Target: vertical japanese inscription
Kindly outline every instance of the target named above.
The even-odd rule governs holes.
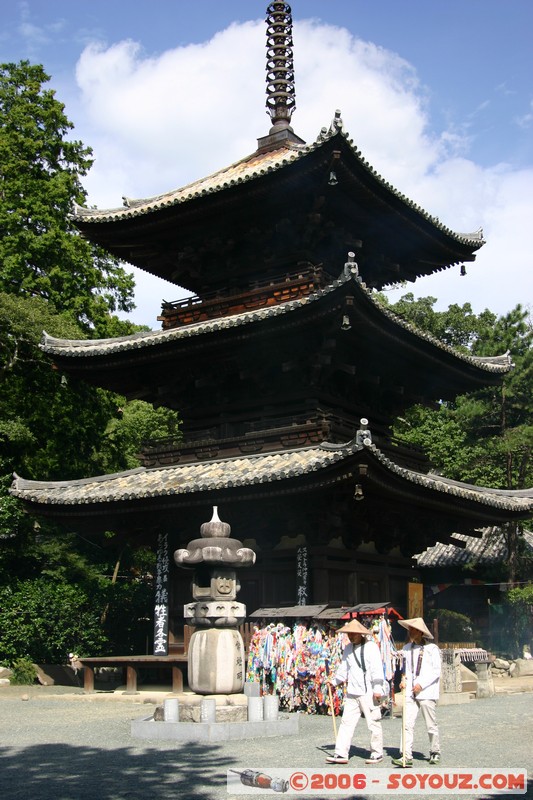
[[[309,600],[309,583],[308,560],[308,550],[306,546],[300,546],[297,550],[297,605],[307,605]]]
[[[154,638],[153,655],[168,655],[168,621],[169,611],[168,588],[169,566],[168,543],[168,535],[161,533],[158,538],[155,590],[154,611]]]

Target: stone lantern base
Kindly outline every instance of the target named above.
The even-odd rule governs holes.
[[[231,694],[243,692],[245,673],[244,643],[240,631],[233,629],[206,629],[195,631],[191,637],[189,645],[188,664],[188,683],[191,690],[199,694]]]

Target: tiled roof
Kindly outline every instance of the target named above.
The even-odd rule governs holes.
[[[444,544],[438,543],[415,556],[418,566],[423,568],[460,566],[468,564],[482,565],[501,562],[507,560],[507,547],[504,534],[499,527],[492,526],[483,529],[482,537],[475,537],[456,533],[452,535],[453,538],[462,542],[463,546],[457,546],[452,543]],[[533,553],[533,532],[524,531],[523,537],[527,549]]]
[[[16,476],[11,490],[14,495],[31,502],[68,504],[109,502],[178,494],[188,494],[213,490],[217,491],[255,484],[281,481],[324,469],[345,457],[344,448],[328,449],[317,447],[245,457],[237,457],[152,469],[141,468],[121,473],[74,481],[58,482],[46,482],[28,481]]]
[[[522,510],[526,512],[533,511],[533,488],[525,490],[501,490],[483,487],[452,480],[432,473],[421,473],[401,466],[392,461],[373,445],[368,445],[368,449],[372,451],[377,460],[391,472],[411,483],[417,484],[433,491],[497,508],[504,510],[515,511]]]
[[[396,464],[388,458],[373,444],[361,444],[354,440],[345,444],[322,443],[316,446],[251,456],[220,459],[153,469],[140,468],[126,472],[72,481],[49,482],[29,481],[16,475],[10,491],[13,495],[31,503],[66,505],[94,504],[178,495],[189,495],[210,491],[223,491],[235,488],[295,480],[315,474],[322,485],[339,479],[338,470],[329,470],[336,465],[346,468],[348,477],[353,457],[366,451],[369,462],[378,463],[389,472],[405,481],[441,495],[453,496],[473,503],[523,515],[533,512],[533,490],[515,491],[496,490],[452,481],[437,475],[419,473]]]
[[[402,202],[410,210],[456,241],[478,249],[484,242],[482,230],[469,233],[458,233],[453,231],[400,192],[376,172],[355,146],[348,133],[338,126],[332,125],[329,130],[323,129],[317,140],[309,145],[299,145],[285,146],[275,150],[250,155],[235,163],[209,176],[167,193],[148,198],[138,199],[125,198],[126,205],[118,208],[101,210],[76,206],[73,218],[88,223],[103,223],[122,220],[127,220],[223,191],[234,186],[258,179],[267,174],[275,172],[319,149],[336,137],[346,142],[352,155],[360,165],[380,187]]]
[[[505,374],[513,366],[509,353],[498,356],[484,357],[461,353],[448,345],[442,343],[435,337],[418,329],[409,322],[404,320],[378,301],[358,275],[356,266],[348,263],[340,277],[327,286],[308,296],[276,305],[187,325],[171,329],[138,333],[128,336],[99,340],[72,340],[55,338],[44,333],[41,347],[48,355],[76,358],[98,357],[155,347],[208,334],[213,332],[253,325],[266,320],[297,312],[321,300],[350,283],[351,290],[356,289],[361,300],[371,304],[376,312],[384,316],[398,327],[398,332],[407,331],[421,341],[425,341],[439,350],[489,373]]]
[[[311,148],[306,147],[300,148],[285,146],[279,149],[263,153],[255,153],[206,177],[169,192],[149,198],[135,199],[125,198],[126,205],[112,209],[90,209],[76,205],[74,219],[81,218],[85,222],[106,222],[129,219],[224,190],[236,185],[262,176],[296,160],[301,152],[308,152]]]
[[[282,316],[306,306],[333,292],[352,278],[350,272],[344,272],[340,278],[317,292],[298,299],[241,313],[190,324],[171,329],[137,333],[132,335],[110,339],[98,340],[80,340],[58,339],[44,334],[42,348],[47,353],[51,355],[74,356],[108,355],[129,350],[136,350],[224,330],[250,325],[270,318]]]

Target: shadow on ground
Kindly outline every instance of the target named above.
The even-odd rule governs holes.
[[[190,798],[212,800],[214,795],[221,796],[226,789],[227,772],[236,762],[217,754],[218,746],[192,743],[175,750],[161,751],[149,748],[140,752],[129,748],[102,750],[81,745],[49,744],[19,748],[15,751],[0,747],[0,797],[6,800],[121,800],[126,797],[130,800],[173,800]]]

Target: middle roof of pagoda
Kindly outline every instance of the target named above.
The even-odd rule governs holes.
[[[127,336],[101,340],[74,340],[54,338],[45,333],[41,347],[55,362],[59,368],[102,386],[128,395],[144,386],[153,393],[142,397],[152,402],[157,396],[157,388],[153,385],[155,364],[166,375],[180,375],[180,368],[188,358],[196,363],[201,352],[216,362],[224,346],[234,350],[234,345],[261,335],[263,341],[279,342],[277,337],[291,331],[291,341],[285,341],[283,359],[289,358],[290,342],[299,340],[294,331],[299,330],[311,347],[306,331],[319,326],[333,337],[335,329],[345,342],[355,365],[364,361],[367,367],[387,361],[389,373],[404,381],[410,392],[429,399],[452,397],[460,393],[498,382],[513,367],[509,353],[496,356],[476,356],[461,352],[416,327],[381,304],[360,278],[356,264],[347,262],[341,275],[323,288],[301,298],[212,319],[195,322],[166,330],[142,332]],[[273,344],[274,357],[281,357],[278,345]],[[344,317],[347,324],[344,330],[339,326]]]
[[[475,258],[475,251],[484,244],[482,232],[460,233],[453,231],[397,190],[372,168],[355,146],[337,116],[328,130],[323,128],[317,139],[309,145],[286,141],[269,150],[264,148],[211,175],[169,192],[148,198],[136,199],[124,198],[124,207],[102,210],[76,206],[73,220],[84,235],[122,260],[199,294],[215,287],[217,280],[224,282],[224,260],[227,254],[232,262],[239,258],[244,264],[243,274],[264,273],[260,254],[264,247],[265,231],[274,231],[269,240],[278,235],[276,228],[282,220],[291,224],[291,238],[299,242],[297,249],[300,253],[302,240],[321,242],[302,255],[304,259],[316,264],[340,257],[334,246],[323,248],[324,231],[329,229],[329,239],[338,239],[344,251],[362,246],[359,261],[364,280],[376,289],[401,280],[411,280]],[[197,261],[206,256],[217,259],[217,269],[209,276],[194,276],[185,265],[187,252],[198,248]],[[374,257],[378,246],[381,261],[365,264],[365,257],[371,252]],[[232,240],[232,253],[224,252],[224,240]],[[339,225],[340,235],[331,236],[331,225]],[[248,252],[242,243],[254,239]],[[210,253],[210,237],[214,242]]]

